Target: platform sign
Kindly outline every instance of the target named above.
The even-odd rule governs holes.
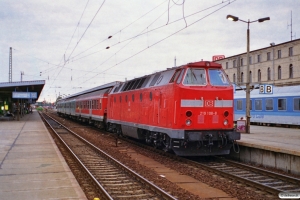
[[[12,92],[12,98],[27,99],[37,99],[37,92]]]
[[[273,94],[273,85],[263,84],[264,85],[259,85],[259,94]]]

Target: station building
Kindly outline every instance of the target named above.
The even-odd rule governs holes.
[[[249,52],[249,63],[250,83],[251,85],[258,84],[272,84],[275,86],[300,85],[300,39],[299,39],[279,44],[270,43],[270,46],[260,49],[254,50]],[[216,61],[217,63],[221,64],[226,73],[230,80],[237,85],[244,86],[247,80],[247,52],[221,59]]]

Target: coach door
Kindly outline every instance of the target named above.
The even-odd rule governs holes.
[[[89,100],[89,114],[91,117],[92,113],[92,108],[93,104],[92,106],[93,101],[91,100]]]

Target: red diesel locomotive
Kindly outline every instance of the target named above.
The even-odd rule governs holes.
[[[68,98],[64,99],[58,103],[58,114],[65,115],[84,121],[88,121],[95,124],[100,127],[103,126],[109,131],[142,140],[166,151],[171,151],[180,156],[196,156],[219,155],[229,154],[230,150],[234,144],[235,140],[240,140],[240,133],[236,132],[233,127],[233,88],[222,69],[221,65],[213,62],[201,61],[202,62],[191,63],[181,66],[172,68],[125,82],[116,82],[76,94]],[[101,110],[99,107],[101,101]],[[103,111],[94,111],[98,109]],[[75,107],[72,107],[72,102]],[[98,94],[100,90],[101,95]]]

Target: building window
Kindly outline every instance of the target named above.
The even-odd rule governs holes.
[[[261,62],[261,56],[259,55],[257,55],[257,61],[258,63]]]
[[[243,58],[240,59],[241,66],[243,66]]]
[[[241,83],[245,82],[244,81],[244,74],[245,73],[241,72]]]
[[[281,50],[278,50],[278,59],[282,58],[281,57]]]
[[[271,53],[269,52],[267,52],[267,61],[270,61],[270,57]]]
[[[228,62],[226,62],[226,69],[228,69]]]
[[[293,47],[290,47],[289,50],[289,56],[293,56]]]
[[[270,66],[267,70],[267,79],[270,80],[271,80],[271,73]]]
[[[281,66],[278,66],[278,79],[281,79]]]
[[[236,83],[236,76],[234,72],[233,77],[233,82]]]
[[[290,64],[289,69],[289,78],[293,78],[293,68],[292,64]]]
[[[236,66],[236,60],[233,60],[233,68],[237,67]]]
[[[253,57],[249,56],[249,64],[252,64],[252,58]]]
[[[258,73],[258,82],[262,81],[261,80],[261,70],[259,68]]]
[[[252,83],[252,71],[250,71],[249,74],[250,78],[249,82]]]

